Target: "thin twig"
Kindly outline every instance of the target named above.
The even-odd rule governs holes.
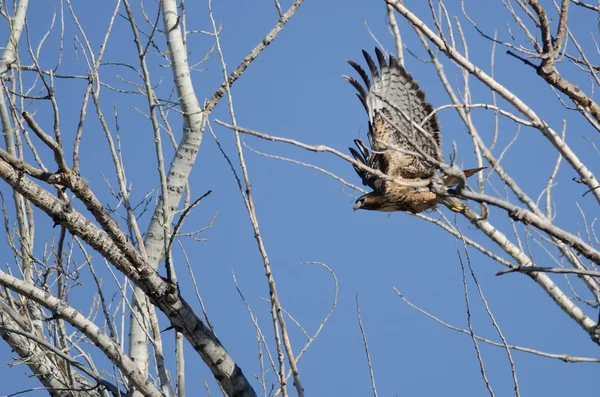
[[[378,396],[375,382],[374,373],[373,369],[366,336],[363,325],[361,316],[359,300],[359,295],[357,292],[356,297],[356,301],[357,315],[360,329],[366,354],[367,362],[369,369],[369,373],[373,395],[374,397]]]

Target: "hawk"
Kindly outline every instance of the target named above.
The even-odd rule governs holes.
[[[429,187],[429,183],[436,174],[437,167],[425,158],[443,163],[441,151],[440,127],[432,106],[425,98],[425,93],[391,54],[388,62],[380,50],[376,48],[377,66],[369,54],[363,50],[363,54],[373,79],[372,83],[364,70],[355,61],[348,61],[363,81],[365,87],[352,77],[342,76],[358,91],[357,95],[369,115],[369,129],[368,134],[370,149],[359,139],[354,141],[358,149],[350,148],[351,155],[359,162],[369,167],[380,171],[395,179],[406,182],[406,186],[385,180],[354,165],[355,170],[362,180],[363,185],[369,186],[373,191],[358,198],[352,208],[388,212],[399,211],[418,213],[432,209],[439,204],[443,204],[453,211],[462,213],[467,207],[459,199],[435,193]],[[459,180],[454,177],[444,177],[443,184],[449,187],[458,184]],[[466,177],[473,175],[483,168],[477,168],[464,171]]]

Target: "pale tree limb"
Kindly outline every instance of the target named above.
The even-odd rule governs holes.
[[[499,263],[509,268],[518,267],[514,264],[494,253],[476,241],[468,237],[463,235],[454,227],[437,219],[421,214],[416,214],[417,217],[426,221],[434,224],[440,227],[457,238],[461,239],[469,245],[476,249],[483,254],[489,257],[494,261]]]
[[[386,7],[388,18],[388,22],[395,40],[396,50],[396,56],[399,64],[404,67],[404,59],[402,39],[400,31],[395,16],[394,9],[388,4]]]
[[[258,321],[258,316],[254,315],[251,307],[241,290],[239,285],[233,267],[232,269],[232,278],[237,291],[245,306],[251,318],[257,334],[257,338],[259,342],[259,346],[264,346],[270,366],[274,373],[277,373],[277,368],[266,340]],[[259,358],[262,371],[262,379],[259,380],[263,389],[263,393],[266,397],[267,393],[266,384],[264,364],[262,358],[262,350],[259,350]],[[272,396],[276,396],[286,388],[280,387]]]
[[[8,163],[0,161],[0,177],[34,205],[44,211],[56,222],[64,226],[74,235],[79,237],[115,266],[137,286],[141,287],[144,292],[161,310],[170,320],[173,326],[182,333],[205,362],[229,395],[253,397],[255,393],[240,369],[218,340],[197,315],[192,308],[179,294],[178,287],[163,279],[141,258],[132,252],[132,247],[126,245],[122,247],[113,239],[118,236],[113,229],[110,235],[85,218],[69,204],[62,201],[14,170]],[[86,203],[91,204],[89,196]]]
[[[357,292],[356,297],[356,302],[357,316],[365,350],[369,372],[371,384],[373,395],[373,397],[378,397],[373,368],[369,351],[368,344],[362,321],[359,302],[359,295]]]
[[[600,12],[600,6],[594,6],[590,4],[583,2],[579,0],[570,0],[572,3],[581,7],[596,11],[596,12]]]
[[[201,308],[201,310],[204,316],[206,323],[213,333],[215,333],[215,330],[209,319],[203,300],[198,289],[198,287],[190,261],[182,243],[179,241],[177,241],[184,256],[184,259],[188,268],[194,289]]]
[[[483,291],[473,269],[470,255],[468,249],[468,247],[461,230],[456,226],[461,235],[461,239],[463,244],[463,249],[466,256],[468,266],[471,277],[474,282],[481,300],[492,323],[501,340],[507,354],[508,360],[510,365],[511,371],[515,394],[518,397],[520,396],[520,390],[514,361],[506,339],[491,310],[487,300],[484,295]],[[458,246],[457,247],[457,253],[459,257],[459,261],[461,262],[461,267],[464,272],[464,267]]]
[[[504,343],[500,343],[480,336],[476,334],[471,335],[470,331],[457,327],[445,322],[432,314],[417,306],[411,302],[395,287],[393,287],[394,290],[401,299],[409,306],[415,310],[445,327],[453,331],[468,335],[474,337],[478,340],[491,346],[505,348]],[[600,363],[600,358],[588,357],[578,357],[565,354],[559,354],[549,353],[525,347],[514,345],[506,345],[509,349],[546,358],[554,359],[569,363]]]
[[[502,270],[496,273],[498,276],[510,273],[528,273],[539,272],[546,273],[565,274],[584,275],[592,277],[600,277],[600,271],[585,270],[577,269],[558,268],[544,267],[518,267],[507,269]]]
[[[41,346],[67,362],[86,374],[100,385],[110,391],[113,396],[125,396],[127,395],[126,391],[122,390],[116,385],[97,375],[98,374],[83,365],[72,357],[48,343],[43,339],[24,331],[2,325],[0,325],[0,332],[14,334],[23,336]]]
[[[583,328],[588,333],[592,332],[596,327],[596,323],[559,288],[547,275],[540,273],[533,273],[529,276],[540,285],[543,289],[557,304],[560,308]],[[510,241],[505,234],[477,214],[470,210],[466,210],[464,216],[468,219],[489,238],[518,262],[521,267],[534,267],[532,259]]]
[[[315,170],[324,174],[338,181],[346,186],[363,194],[368,193],[365,189],[348,182],[342,178],[327,170],[323,168],[316,166],[312,164],[306,163],[290,158],[274,155],[262,152],[252,148],[247,143],[243,142],[244,147],[248,148],[251,151],[266,158],[270,158],[288,162],[302,166],[311,169]]]
[[[325,317],[324,317],[316,331],[312,335],[308,335],[305,331],[305,333],[308,339],[305,345],[300,351],[296,357],[297,363],[304,354],[316,339],[319,335],[328,321],[336,307],[339,293],[339,288],[338,281],[337,277],[331,268],[324,263],[320,262],[303,262],[302,264],[314,265],[318,265],[326,269],[332,276],[334,283],[334,297],[331,308]],[[286,381],[291,375],[291,371],[288,371],[288,373],[286,376]],[[276,391],[273,395],[273,397],[277,397],[280,391]],[[291,318],[289,314],[287,315]],[[298,325],[303,331],[303,329]]]
[[[169,239],[169,229],[170,211],[167,184],[159,125],[156,113],[157,105],[151,83],[150,73],[146,63],[146,50],[142,46],[137,27],[128,0],[124,0],[124,3],[133,34],[142,73],[146,98],[147,98],[155,144],[161,190],[161,198],[158,211],[162,216],[161,222],[163,229],[162,240],[164,249]],[[130,321],[131,327],[130,334],[129,353],[140,368],[147,368],[148,356],[147,339],[145,339],[145,332],[140,331],[141,324],[133,320],[134,316],[145,318],[149,315],[150,308],[146,307],[146,298],[141,290],[136,287],[133,294],[134,305]],[[143,255],[147,260],[146,245],[143,240],[129,204],[129,195],[125,187],[124,175],[119,177],[121,191],[130,221],[136,233],[137,241]],[[158,356],[162,354],[157,351]],[[164,387],[164,377],[162,377]],[[118,169],[123,167],[117,166]]]
[[[168,224],[177,209],[191,170],[196,158],[203,135],[207,114],[202,109],[196,96],[189,71],[188,58],[183,42],[176,0],[160,0],[164,23],[164,27],[179,105],[183,120],[183,135],[178,145],[176,153],[169,167],[167,181],[168,193],[165,198],[168,205],[169,216],[165,218],[162,203],[157,206],[147,230],[144,244],[146,249],[148,260],[152,267],[156,270],[164,255],[164,238],[163,225]]]
[[[227,86],[231,87],[236,80],[242,75],[247,68],[279,34],[287,23],[295,14],[304,1],[305,0],[295,0],[294,2],[278,21],[273,28],[260,42],[242,61],[229,75],[228,79],[221,84],[221,85],[206,104],[204,110],[210,113],[212,110],[227,91]]]
[[[17,192],[12,192],[20,238],[20,248],[24,271],[24,279],[33,285],[33,272],[32,267],[33,237],[30,233],[31,220],[26,216],[26,204],[21,195]],[[15,130],[11,124],[9,113],[5,101],[5,92],[7,92],[7,88],[3,80],[0,79],[0,84],[2,88],[0,92],[0,120],[2,124],[2,133],[6,148],[6,152],[18,161],[22,162],[18,157],[22,157],[22,153],[18,153],[15,144]],[[35,321],[33,326],[42,332],[41,314],[34,304],[28,304],[27,308]],[[6,96],[8,99],[8,92]]]
[[[233,99],[228,81],[227,70],[221,45],[220,40],[212,10],[212,1],[208,0],[209,14],[212,23],[226,87],[230,114],[234,128],[238,156],[242,171],[245,188],[244,190],[240,189],[253,229],[256,242],[263,261],[268,282],[271,302],[271,310],[274,321],[274,331],[277,336],[280,327],[286,354],[288,358],[288,362],[291,368],[295,387],[299,397],[304,397],[304,389],[301,382],[300,375],[295,357],[293,351],[277,290],[276,284],[271,265],[260,231],[251,186],[249,175],[245,161],[239,132],[235,128],[237,122],[233,105]],[[280,372],[279,376],[281,381],[282,395],[286,397],[286,391],[284,390],[285,380],[285,374],[283,365],[280,365]]]
[[[25,19],[29,1],[27,0],[19,0],[16,4],[14,15],[10,19],[9,37],[2,56],[0,59],[0,77],[4,77],[4,75],[10,68],[12,63],[16,61],[18,50],[18,45],[23,28],[25,24]]]
[[[2,89],[0,93],[0,116],[5,143],[8,152],[17,157],[23,158],[23,150],[17,150],[16,143],[20,142],[17,133],[17,129],[12,127],[6,101],[11,108],[15,123],[22,129],[22,125],[4,81],[9,80],[8,71],[15,65],[19,64],[18,54],[19,42],[21,34],[25,25],[25,19],[28,6],[28,0],[21,0],[14,3],[14,15],[9,18],[9,36],[0,61],[0,76]],[[57,394],[64,395],[70,394],[68,389],[70,385],[87,388],[79,375],[73,375],[71,371],[60,371],[57,361],[44,358],[44,353],[36,346],[16,335],[3,333],[11,348],[23,358],[30,357],[26,360],[29,366],[44,386],[50,389],[57,389]],[[21,246],[21,258],[23,262],[25,282],[33,286],[33,237],[34,225],[30,207],[18,192],[13,191],[13,196]],[[36,333],[41,335],[43,331],[42,322],[42,313],[38,305],[32,300],[26,299],[24,307]],[[32,359],[30,354],[39,354],[39,359]]]
[[[219,120],[215,120],[216,123],[233,130],[257,137],[268,141],[286,143],[314,152],[325,152],[330,153],[382,179],[396,183],[400,186],[412,187],[416,188],[423,187],[427,187],[429,183],[428,181],[418,181],[414,182],[396,179],[391,177],[356,160],[350,156],[344,154],[333,148],[323,145],[311,145],[292,139],[270,135],[250,129],[226,123]]]
[[[148,304],[148,318],[153,338],[154,339],[152,345],[154,348],[154,359],[156,364],[158,377],[160,384],[160,390],[164,396],[171,396],[170,390],[171,382],[166,368],[163,350],[162,339],[158,320],[154,306]]]
[[[8,79],[7,73],[13,63],[18,63],[18,56],[19,40],[26,22],[26,14],[28,7],[28,0],[20,0],[16,5],[13,16],[9,20],[9,37],[0,60],[0,82],[1,86],[0,95],[0,119],[2,126],[2,133],[7,151],[16,157],[23,158],[23,153],[17,151],[15,140],[16,138],[18,143],[17,129],[13,127],[7,107],[6,99],[10,102],[10,97],[8,93],[8,87],[4,84]],[[33,285],[32,255],[33,249],[33,237],[31,230],[33,220],[27,217],[27,205],[19,193],[12,191],[19,231],[23,265],[24,269],[24,279]],[[38,331],[42,331],[41,312],[35,304],[27,302],[27,310],[34,321],[33,325]],[[20,125],[18,115],[13,120]]]
[[[482,202],[504,209],[512,219],[517,220],[525,224],[534,226],[538,229],[547,233],[551,236],[559,240],[580,252],[584,256],[593,262],[600,265],[600,252],[595,249],[584,241],[579,237],[565,231],[555,226],[546,219],[538,216],[532,212],[507,202],[507,201],[483,194],[463,190],[460,194],[461,197],[479,202]]]
[[[112,135],[102,111],[100,101],[100,80],[98,71],[116,13],[120,7],[120,0],[116,6],[103,45],[101,45],[99,53],[94,62],[94,68],[92,74],[93,83],[91,91],[92,97],[98,118],[101,124],[108,142],[118,181],[121,194],[127,214],[127,221],[132,231],[133,230],[140,249],[141,256],[145,259],[146,255],[142,242],[142,236],[134,213],[129,198],[130,198],[125,172],[113,140]],[[149,365],[146,332],[139,332],[140,322],[136,319],[141,319],[145,323],[149,316],[145,297],[137,287],[134,291],[133,309],[130,320],[131,327],[130,336],[133,340],[138,334],[142,340],[138,341],[131,340],[129,344],[129,354],[139,368],[143,373],[147,373]],[[129,11],[128,3],[126,2],[126,9]],[[89,47],[90,55],[94,54]],[[134,396],[138,394],[134,391]],[[160,340],[158,346],[161,346]]]
[[[162,397],[162,393],[152,384],[142,372],[138,370],[131,359],[123,353],[117,344],[92,322],[87,319],[65,302],[18,279],[0,271],[0,282],[3,286],[29,298],[34,300],[39,304],[45,307],[57,316],[66,321],[88,337],[94,345],[101,349],[109,360],[115,364],[119,369],[145,396]]]
[[[82,397],[89,396],[100,397],[105,395],[99,390],[92,390],[94,385],[77,373],[75,375],[76,388],[84,390],[86,392],[80,392],[73,390],[69,383],[67,375],[48,352],[42,345],[32,341],[31,339],[18,333],[5,331],[3,328],[20,330],[29,334],[26,330],[32,327],[21,328],[20,324],[10,318],[5,310],[0,310],[0,335],[4,341],[6,341],[10,347],[22,360],[46,389],[51,390],[55,390],[57,397],[72,397],[73,395]]]
[[[177,391],[177,397],[186,397],[185,370],[185,366],[184,345],[183,336],[180,332],[176,332],[176,357]]]
[[[486,374],[485,368],[483,360],[477,339],[474,337],[474,333],[472,323],[472,317],[466,276],[465,267],[462,258],[458,252],[459,261],[461,268],[462,279],[463,285],[463,289],[465,300],[465,304],[467,319],[468,329],[469,335],[470,335],[476,352],[477,360],[479,364],[480,372],[490,396],[494,397],[495,395],[490,382]]]
[[[280,18],[284,17],[283,16],[283,12],[280,5],[278,0],[274,0],[276,8],[278,12]]]
[[[183,47],[180,30],[177,24],[178,18],[176,3],[174,0],[161,0],[165,25],[174,78],[180,105],[180,109],[184,119],[184,133],[168,171],[167,183],[169,194],[168,200],[172,215],[178,206],[186,182],[197,155],[198,149],[201,142],[208,116],[226,92],[227,85],[231,86],[234,82],[238,80],[248,67],[277,37],[287,23],[291,19],[302,4],[304,0],[296,0],[277,22],[273,28],[230,74],[227,79],[215,92],[202,110],[194,93],[187,63],[187,54]],[[162,231],[161,221],[162,217],[158,213],[160,206],[158,206],[147,231],[145,243],[150,263],[156,268],[163,255],[160,235]]]
[[[550,85],[569,97],[574,103],[586,111],[590,112],[596,122],[600,122],[600,106],[588,95],[575,84],[562,76],[556,67],[560,48],[562,45],[568,29],[566,25],[570,0],[562,0],[560,10],[560,17],[557,29],[556,39],[553,39],[550,30],[550,20],[545,10],[537,0],[525,0],[531,6],[540,21],[539,26],[542,35],[544,47],[541,53],[539,54],[542,61],[536,68],[537,73]]]

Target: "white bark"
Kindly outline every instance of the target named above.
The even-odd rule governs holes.
[[[583,329],[589,333],[595,327],[596,323],[579,308],[552,280],[546,273],[533,273],[528,275],[537,282],[552,299],[558,304],[561,309],[580,325]],[[506,235],[492,225],[486,220],[471,211],[467,211],[465,215],[475,225],[500,247],[518,262],[520,266],[533,266],[532,260],[521,250],[508,239]]]
[[[77,373],[75,377],[76,382],[75,387],[88,390],[84,392],[80,391],[70,390],[71,386],[69,376],[58,364],[53,355],[37,343],[24,336],[6,330],[6,328],[13,329],[17,329],[30,332],[32,329],[27,323],[26,327],[30,329],[21,327],[28,321],[23,317],[20,318],[21,321],[15,321],[4,309],[0,311],[0,336],[29,368],[44,387],[54,391],[56,397],[90,396],[99,397],[103,394],[97,389],[92,389],[95,385]],[[14,315],[20,316],[19,312]]]
[[[31,285],[8,274],[0,271],[0,284],[7,288],[12,290],[35,301],[48,309],[58,317],[66,321],[89,338],[94,345],[102,350],[106,357],[132,382],[136,389],[140,391],[147,397],[163,397],[162,393],[150,382],[145,374],[138,370],[130,358],[122,352],[120,346],[116,343],[97,326],[65,302],[53,296],[49,293],[36,288]]]
[[[4,75],[16,58],[18,51],[18,45],[25,21],[26,14],[28,6],[28,0],[20,0],[16,6],[14,15],[12,16],[9,35],[2,57],[0,59],[0,77]]]
[[[18,54],[19,42],[25,23],[26,14],[28,7],[28,0],[20,0],[17,5],[9,27],[9,36],[4,50],[0,59],[0,79],[4,80],[7,75],[10,68],[17,58]],[[22,196],[17,192],[13,190],[12,194],[15,207],[17,224],[19,228],[22,258],[24,273],[24,278],[27,282],[32,283],[32,261],[33,239],[30,233],[30,226],[25,203]],[[16,148],[14,135],[15,131],[11,121],[3,89],[0,91],[0,118],[4,140],[7,151],[16,157],[20,156]],[[42,332],[41,312],[37,306],[31,302],[26,302],[29,315],[33,322],[33,326],[38,332]],[[2,81],[2,86],[4,89],[4,84]]]
[[[180,27],[176,0],[162,0],[161,5],[169,53],[171,60],[175,86],[183,119],[183,135],[169,169],[167,180],[168,195],[167,199],[169,215],[166,222],[170,222],[174,213],[177,209],[190,173],[195,161],[203,136],[206,120],[206,114],[201,108],[193,87],[187,56]],[[163,227],[164,217],[161,204],[158,204],[146,234],[145,245],[149,263],[156,270],[164,255],[164,240]]]
[[[181,298],[177,286],[166,281],[143,260],[132,252],[133,248],[130,243],[121,241],[115,230],[111,230],[110,235],[80,214],[68,203],[62,201],[21,174],[17,172],[6,162],[0,160],[0,177],[34,205],[43,211],[59,224],[64,226],[74,235],[79,237],[97,251],[127,277],[149,297],[153,304],[159,307],[178,331],[182,333],[205,362],[229,396],[252,397],[256,395],[241,370],[211,331],[206,326],[190,305]],[[87,195],[86,204],[91,212],[95,212],[93,197]],[[109,228],[113,225],[97,214],[96,220],[100,219],[104,227]]]

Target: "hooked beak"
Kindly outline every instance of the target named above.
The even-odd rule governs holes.
[[[357,201],[357,203],[356,201],[353,207],[353,211],[355,211],[361,208],[361,204]]]

